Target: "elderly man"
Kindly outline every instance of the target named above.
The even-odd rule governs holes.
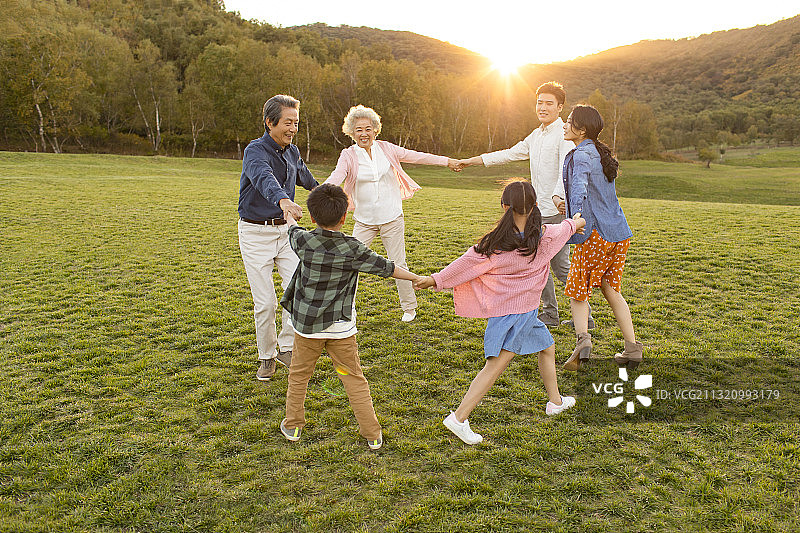
[[[299,116],[299,101],[287,95],[276,95],[265,102],[263,109],[264,136],[250,142],[244,152],[240,184],[238,233],[240,249],[253,299],[259,367],[256,373],[257,380],[269,381],[276,373],[276,361],[288,368],[291,360],[294,332],[288,311],[283,310],[281,333],[277,335],[276,319],[277,301],[273,279],[273,267],[277,267],[284,290],[290,281],[299,261],[289,244],[286,218],[289,214],[295,219],[302,217],[302,208],[294,202],[296,183],[311,191],[318,184],[302,160],[298,148],[291,143],[298,130]]]
[[[538,203],[542,216],[542,222],[546,224],[557,224],[564,220],[564,215],[555,205],[553,199],[554,191],[561,180],[562,166],[567,153],[576,147],[573,142],[564,140],[563,131],[564,121],[559,117],[565,103],[566,94],[562,86],[555,82],[548,82],[538,87],[537,94],[536,113],[541,125],[524,139],[510,148],[480,155],[461,161],[462,167],[478,164],[489,166],[526,159],[530,161],[531,182],[536,192]],[[568,244],[561,251],[552,259],[550,265],[552,270],[542,294],[539,315],[540,320],[549,327],[559,326],[559,314],[553,278],[553,274],[565,284],[570,265]],[[590,314],[589,327],[594,328],[594,322]]]

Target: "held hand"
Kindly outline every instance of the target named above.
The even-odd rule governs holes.
[[[577,213],[572,217],[576,224],[576,233],[583,235],[584,233],[584,229],[586,225],[586,220],[582,218],[581,213]]]
[[[475,156],[471,158],[458,160],[462,169],[474,165],[483,165],[483,161],[481,156]]]
[[[413,288],[417,290],[426,289],[435,286],[435,280],[430,276],[420,276],[417,280],[413,282]]]
[[[448,158],[447,166],[453,171],[455,172],[459,172],[464,168],[459,160]]]
[[[557,209],[559,213],[563,215],[566,214],[566,205],[564,200],[558,196],[554,195],[552,198],[555,206]]]
[[[283,198],[285,199],[280,200],[279,205],[283,212],[285,218],[288,220],[290,217],[296,220],[301,219],[303,214],[302,207],[294,202],[287,198]]]

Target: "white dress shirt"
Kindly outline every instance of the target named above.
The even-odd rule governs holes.
[[[535,130],[523,140],[510,148],[481,155],[484,165],[489,166],[515,161],[528,159],[530,163],[531,181],[537,195],[537,203],[543,217],[553,216],[559,213],[551,199],[554,194],[564,198],[564,191],[562,179],[562,171],[563,163],[567,153],[575,148],[574,142],[563,139],[564,121],[560,117],[546,127],[541,126]]]
[[[363,147],[356,146],[356,151],[358,155],[358,173],[355,184],[354,193],[354,218],[365,225],[378,225],[390,222],[402,215],[402,201],[400,189],[396,175],[384,153],[374,142],[371,147],[372,158]]]

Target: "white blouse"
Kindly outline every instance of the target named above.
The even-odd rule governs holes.
[[[354,218],[363,224],[370,225],[378,225],[390,222],[402,215],[402,201],[400,189],[397,178],[387,158],[377,144],[373,143],[371,147],[372,158],[363,147],[356,146],[356,152],[358,156],[358,174],[356,178],[354,193]]]

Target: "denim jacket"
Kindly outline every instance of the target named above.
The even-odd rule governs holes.
[[[588,239],[593,229],[596,229],[601,238],[609,242],[619,242],[631,237],[632,233],[617,198],[614,181],[609,182],[603,172],[600,156],[592,140],[587,139],[583,141],[573,150],[568,153],[564,161],[563,170],[563,180],[566,193],[566,213],[568,218],[579,212],[586,221],[584,235],[576,234],[569,239],[568,244],[580,244]]]

